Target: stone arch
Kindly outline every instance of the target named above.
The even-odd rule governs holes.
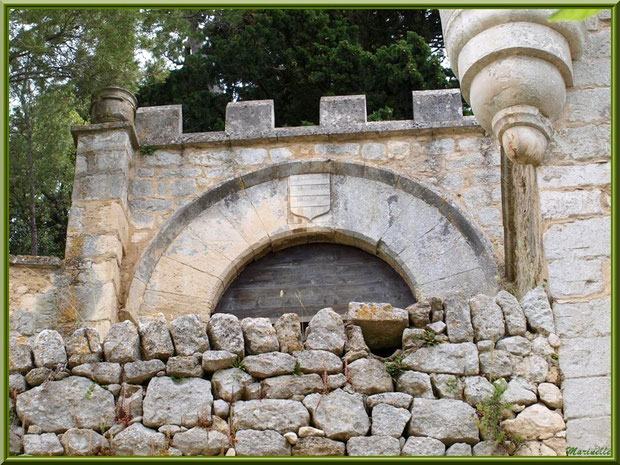
[[[135,318],[141,314],[161,312],[170,317],[185,313],[211,313],[228,286],[249,262],[272,251],[308,242],[331,242],[355,246],[374,254],[386,261],[403,277],[418,300],[460,291],[467,296],[482,292],[491,293],[497,288],[497,268],[489,241],[458,208],[428,186],[390,170],[357,163],[322,159],[316,160],[284,162],[236,177],[203,194],[176,212],[157,233],[140,260],[128,293],[124,317]],[[295,210],[289,207],[289,184],[291,180],[310,179],[300,175],[320,175],[330,192],[322,192],[324,202],[319,211]]]

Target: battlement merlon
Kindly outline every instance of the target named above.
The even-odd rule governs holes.
[[[461,98],[459,89],[440,89],[442,90],[412,91],[412,120],[367,122],[366,95],[336,96],[322,97],[320,101],[320,124],[315,126],[283,127],[275,127],[275,112],[273,100],[266,100],[231,102],[227,105],[225,130],[199,133],[182,133],[182,105],[172,105],[137,108],[134,126],[139,146],[169,147],[183,145],[194,145],[266,139],[285,139],[289,138],[355,134],[389,134],[406,132],[478,127],[478,123],[474,116],[463,116]],[[114,126],[132,124],[128,121],[115,123],[97,123],[89,125],[72,127],[74,138],[81,133],[90,132]]]

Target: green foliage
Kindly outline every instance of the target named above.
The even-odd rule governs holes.
[[[589,18],[595,15],[604,10],[605,9],[599,8],[567,8],[565,9],[560,9],[555,13],[551,15],[548,19],[549,22],[574,21],[581,21]]]
[[[145,155],[151,155],[158,149],[154,146],[142,146],[140,149],[141,152]]]
[[[401,353],[392,357],[391,360],[384,362],[385,369],[390,375],[395,382],[402,372],[407,369],[402,362],[404,357]]]
[[[422,336],[417,336],[416,338],[423,341],[422,346],[425,347],[429,347],[439,345],[440,341],[436,339],[436,333],[430,330],[426,330]]]
[[[237,368],[241,370],[246,371],[246,365],[244,360],[238,356],[237,356],[234,362],[233,361],[232,367]]]
[[[370,121],[383,121],[390,120],[394,119],[393,114],[394,112],[392,108],[386,106],[379,109],[368,115],[367,120]]]
[[[446,382],[447,386],[446,392],[451,393],[455,392],[458,386],[458,382],[456,378],[454,378]]]
[[[506,433],[500,426],[506,412],[512,410],[513,404],[502,402],[502,397],[508,387],[504,380],[500,379],[493,383],[494,389],[492,395],[485,401],[477,404],[478,418],[478,424],[483,438],[492,439],[497,445],[507,439],[513,441],[513,437],[507,437]]]
[[[559,360],[559,354],[557,353],[553,353],[551,356],[551,358],[555,360]]]
[[[175,383],[179,383],[181,380],[182,379],[173,375],[168,375],[171,380]]]
[[[297,361],[294,368],[293,375],[298,376],[302,376],[303,374],[302,370],[301,369],[301,365],[299,361]]]
[[[182,68],[171,71],[165,81],[150,78],[139,91],[139,100],[146,105],[183,104],[185,131],[222,130],[226,103],[231,100],[273,99],[276,107],[276,125],[281,126],[296,126],[306,122],[318,123],[320,97],[326,95],[366,94],[369,113],[379,120],[388,118],[411,119],[411,90],[449,87],[455,81],[449,79],[450,73],[442,68],[441,35],[440,23],[436,10],[371,10],[271,9],[267,10],[213,10],[201,29],[204,44],[197,54],[186,57]]]
[[[92,394],[95,388],[95,383],[92,383],[86,391],[84,397],[86,400],[90,400],[92,396]]]

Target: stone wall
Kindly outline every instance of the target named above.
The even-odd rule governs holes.
[[[206,320],[190,313],[167,323],[163,315],[139,319],[137,327],[129,321],[115,324],[101,342],[95,329],[81,328],[65,340],[55,330],[46,330],[29,339],[23,337],[10,340],[11,454],[35,455],[457,455],[565,455],[566,444],[557,356],[558,343],[549,302],[543,288],[536,288],[519,301],[503,290],[494,297],[479,294],[468,302],[458,294],[416,303],[403,311],[388,304],[350,303],[346,323],[329,307],[316,313],[303,333],[297,314],[283,314],[274,326],[266,318],[237,319],[234,315],[219,313]],[[381,349],[395,352],[386,359],[372,353]]]
[[[610,196],[611,191],[610,64],[610,17],[607,11],[587,21],[588,32],[582,57],[574,63],[575,85],[567,90],[567,102],[563,115],[555,125],[555,136],[538,171],[542,213],[544,220],[544,246],[549,272],[548,291],[551,297],[558,334],[562,340],[559,358],[562,373],[568,444],[581,449],[592,449],[611,446],[611,393],[610,384],[611,362],[611,280],[611,229]]]

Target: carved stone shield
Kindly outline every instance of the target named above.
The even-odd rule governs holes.
[[[328,212],[331,207],[331,198],[330,173],[317,173],[313,174],[293,175],[289,177],[289,207],[292,214],[311,220]]]

